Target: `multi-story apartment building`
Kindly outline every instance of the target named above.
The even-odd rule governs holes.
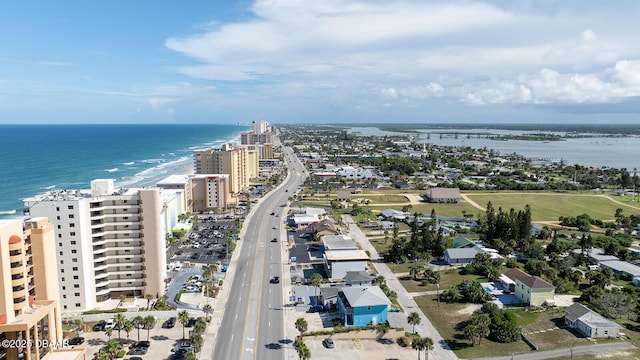
[[[3,345],[0,349],[0,359],[23,359],[27,360],[36,359],[85,359],[85,352],[84,348],[73,349],[62,349],[63,334],[60,317],[59,295],[56,258],[50,255],[56,251],[54,231],[54,225],[46,218],[33,218],[23,223],[21,220],[12,220],[0,221],[0,306],[0,339]],[[21,346],[27,344],[33,346]]]
[[[195,170],[196,174],[229,174],[229,190],[232,195],[239,194],[248,188],[249,184],[248,157],[248,150],[244,147],[233,147],[229,144],[225,144],[222,148],[218,149],[199,150],[194,152]]]
[[[275,135],[272,128],[272,125],[267,122],[263,120],[259,120],[252,123],[252,131],[243,133],[241,133],[241,145],[269,144],[273,144],[275,139]]]
[[[117,299],[121,296],[130,297],[141,297],[148,293],[159,296],[164,294],[166,273],[165,236],[162,224],[162,198],[160,189],[115,189],[113,179],[92,180],[90,190],[56,190],[23,200],[30,216],[47,217],[54,225],[56,255],[61,307],[63,311],[74,311],[92,309],[99,303],[111,299]]]
[[[166,178],[157,183],[158,188],[166,189],[181,190],[185,197],[186,210],[189,212],[200,212],[212,209],[228,207],[230,201],[229,180],[230,176],[227,174],[192,174],[190,175],[173,175]]]

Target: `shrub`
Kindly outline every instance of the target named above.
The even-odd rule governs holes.
[[[410,340],[405,336],[401,336],[403,337],[399,337],[397,340],[398,345],[402,347],[408,347],[410,344]]]

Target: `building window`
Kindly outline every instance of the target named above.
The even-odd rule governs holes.
[[[79,288],[79,284],[74,284],[74,288]]]
[[[80,295],[80,293],[74,293],[74,296],[79,297]]]
[[[73,258],[72,261],[72,262],[77,263],[78,261],[78,259],[77,258]]]
[[[57,229],[61,229],[61,225],[57,225]]]
[[[58,237],[61,238],[63,236],[60,234],[58,234]]]
[[[65,305],[62,307],[66,310],[67,309],[67,305]]]
[[[66,290],[66,286],[62,286],[62,290]]]
[[[76,241],[74,240],[75,241],[71,241],[70,244],[72,245],[76,245]],[[73,233],[74,235],[76,234],[74,233]]]
[[[77,234],[74,232],[70,232],[70,236],[74,236]]]
[[[73,205],[68,205],[68,209],[71,210],[73,210],[74,206],[73,208]]]
[[[64,261],[62,260],[60,260],[60,264],[64,264]]]
[[[61,250],[59,253],[60,256],[63,256],[63,252]]]
[[[63,273],[64,273],[64,269],[60,269],[60,272]]]
[[[64,276],[63,278],[62,276],[61,281],[64,282],[65,280]]]
[[[62,243],[60,241],[59,246],[60,247],[62,247]]]
[[[74,271],[78,271],[78,267],[73,267],[72,270]]]
[[[81,307],[81,303],[77,303],[74,305],[78,308]]]
[[[73,249],[71,251],[72,254],[76,254],[77,252],[77,250]]]
[[[60,211],[60,208],[58,207],[56,207],[56,211]]]
[[[73,277],[74,280],[78,280],[79,278],[80,277],[76,275],[74,276]]]
[[[56,216],[57,220],[60,220],[60,216]]]
[[[66,299],[66,295],[61,296],[64,298],[62,299]],[[66,306],[65,307],[66,309]]]
[[[74,218],[74,214],[69,214],[68,217],[69,219],[73,219]]]
[[[70,222],[69,227],[74,228],[75,227],[75,223],[71,223]]]

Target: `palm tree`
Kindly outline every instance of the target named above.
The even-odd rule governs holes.
[[[100,350],[97,355],[96,358],[96,360],[110,360],[110,355],[104,350]]]
[[[105,333],[108,337],[109,340],[111,340],[111,337],[113,333],[113,329],[114,328],[110,327],[106,329],[105,328]]]
[[[190,340],[191,342],[194,346],[194,351],[198,354],[201,350],[202,346],[204,342],[204,339],[200,333],[195,332],[191,335]]]
[[[206,328],[206,323],[203,321],[199,319],[195,324],[194,326],[193,333],[195,333],[202,334]]]
[[[417,280],[417,277],[423,269],[424,268],[420,265],[416,263],[412,264],[414,265],[411,265],[409,270],[410,274],[413,278],[413,280]]]
[[[147,305],[146,309],[149,310],[150,308],[150,303],[151,301],[154,297],[154,295],[150,293],[147,293],[145,296],[145,297],[147,300]]]
[[[202,309],[204,313],[205,313],[207,317],[207,321],[210,321],[211,319],[211,315],[213,311],[213,309],[211,305],[207,304],[205,304]]]
[[[185,356],[185,360],[196,360],[196,357],[194,353],[190,351],[188,352],[187,352]]]
[[[153,315],[149,315],[144,318],[144,323],[145,327],[147,330],[147,341],[149,341],[149,335],[151,328],[153,328],[156,322],[156,320],[154,316]]]
[[[133,321],[132,319],[133,324],[137,329],[138,334],[137,339],[139,342],[140,340],[140,329],[144,324],[144,319],[142,316],[138,315],[139,316],[134,317]]]
[[[114,316],[114,321],[116,328],[117,326],[118,334],[118,340],[121,341],[121,330],[127,320],[127,319],[123,314],[119,313]]]
[[[428,360],[429,358],[429,351],[433,350],[434,346],[434,343],[432,338],[428,337],[423,337],[422,340],[424,345],[425,355],[425,359]]]
[[[127,336],[127,340],[129,340],[130,332],[133,328],[133,324],[132,321],[126,321],[123,326],[123,328],[125,331]]]
[[[407,318],[407,322],[411,325],[412,325],[412,334],[415,334],[415,325],[419,325],[421,323],[421,319],[418,313],[416,312],[411,312]]]
[[[298,353],[300,360],[306,360],[310,358],[311,357],[311,353],[309,349],[305,343],[300,339],[295,341],[295,348]]]
[[[190,316],[187,310],[183,310],[178,313],[178,320],[183,326],[183,337],[181,338],[185,339],[185,327],[188,322],[189,322]]]
[[[119,298],[119,305],[117,306],[123,306],[125,299],[126,301],[126,296],[124,295],[120,295]]]
[[[302,339],[302,337],[303,333],[307,331],[308,327],[308,325],[307,321],[303,318],[298,318],[295,323],[296,330],[297,329],[300,333],[300,339]]]
[[[312,284],[315,288],[315,297],[314,295],[315,302],[316,307],[317,305],[317,290],[322,283],[323,277],[318,273],[313,273],[311,277],[311,282]]]
[[[411,346],[414,349],[418,352],[418,360],[420,360],[420,352],[425,349],[426,344],[425,343],[424,338],[423,338],[418,335],[414,335]]]

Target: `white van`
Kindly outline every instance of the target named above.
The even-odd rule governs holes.
[[[174,267],[174,271],[180,271],[182,268],[182,264],[180,263],[176,264]]]

